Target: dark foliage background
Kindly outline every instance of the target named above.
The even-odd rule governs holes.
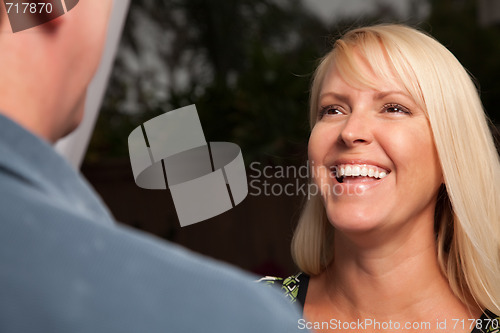
[[[135,187],[128,159],[127,137],[134,128],[159,114],[190,104],[196,104],[207,141],[227,141],[237,143],[242,149],[247,165],[257,161],[265,165],[302,165],[306,159],[306,149],[309,132],[307,105],[310,76],[321,56],[327,52],[334,37],[349,28],[361,25],[383,22],[399,22],[416,26],[430,33],[451,50],[477,80],[484,105],[492,120],[498,124],[500,120],[500,31],[498,25],[482,26],[478,19],[478,2],[474,0],[412,0],[410,14],[403,18],[390,6],[381,2],[371,14],[358,17],[335,17],[329,22],[320,19],[299,0],[132,0],[120,48],[102,110],[82,170],[101,194],[117,218],[123,222],[220,259],[228,261],[260,274],[288,274],[294,270],[288,249],[293,227],[301,207],[302,197],[253,197],[226,214],[186,228],[180,228],[168,192],[145,191]]]

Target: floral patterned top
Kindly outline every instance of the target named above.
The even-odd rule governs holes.
[[[280,288],[283,292],[286,298],[292,303],[300,302],[299,303],[302,309],[304,306],[306,293],[308,288],[309,276],[301,272],[286,278],[282,278],[266,276],[257,281],[266,285],[271,285]]]
[[[302,310],[303,310],[310,277],[306,274],[301,272],[285,278],[267,276],[257,281],[266,285],[277,287],[282,291],[287,299],[292,303],[299,303]],[[458,321],[455,325],[460,325],[460,327],[471,327],[472,329],[471,333],[500,333],[500,317],[488,310],[485,310],[480,318],[474,322],[470,321]],[[450,323],[448,323],[448,327],[450,327]]]

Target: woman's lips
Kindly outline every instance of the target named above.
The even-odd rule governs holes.
[[[352,184],[364,183],[373,182],[377,182],[381,180],[377,178],[367,177],[363,177],[359,176],[355,177],[348,176],[350,177],[343,177],[339,182],[339,183]]]
[[[345,182],[352,183],[360,183],[377,181],[386,177],[390,172],[389,170],[380,167],[375,165],[363,163],[364,164],[354,163],[344,163],[340,164],[336,164],[330,168],[331,174],[340,184]]]

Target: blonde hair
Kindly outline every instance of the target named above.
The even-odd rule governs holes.
[[[376,87],[376,82],[370,82],[365,77],[353,54],[360,54],[363,61],[369,65],[379,80],[396,80],[425,112],[431,127],[444,176],[444,184],[439,193],[435,217],[436,242],[440,266],[456,296],[469,306],[476,305],[500,313],[500,179],[500,162],[476,88],[466,70],[448,50],[433,38],[412,28],[400,25],[378,25],[352,30],[335,42],[333,49],[322,59],[313,76],[310,101],[310,121],[313,128],[317,118],[319,93],[324,78],[330,67],[334,66],[345,81],[354,86]],[[299,269],[311,275],[320,274],[329,264],[333,257],[333,237],[334,229],[328,221],[321,197],[317,195],[311,198],[305,205],[292,241],[292,254]]]

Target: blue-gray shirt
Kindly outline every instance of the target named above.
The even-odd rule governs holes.
[[[298,311],[270,289],[254,283],[247,275],[238,270],[204,257],[194,255],[181,248],[150,236],[115,224],[109,212],[83,179],[49,145],[4,116],[0,114],[0,332],[65,332],[134,332],[138,333],[169,332],[249,332],[298,332]]]

